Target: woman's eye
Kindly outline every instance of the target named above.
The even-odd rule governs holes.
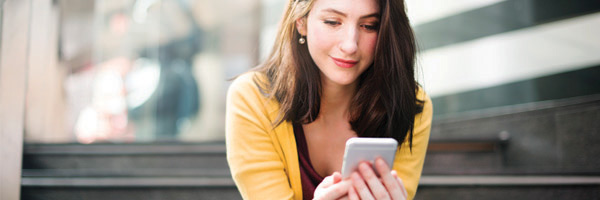
[[[374,25],[368,24],[364,24],[366,25],[362,25],[360,26],[366,29],[371,31],[375,31],[378,30],[379,27],[378,24],[372,24]]]
[[[330,25],[334,26],[337,25],[341,24],[341,23],[337,21],[325,20],[324,23]]]

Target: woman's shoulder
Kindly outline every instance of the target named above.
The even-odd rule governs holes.
[[[257,97],[263,96],[261,90],[257,84],[261,84],[266,79],[265,75],[259,72],[253,71],[249,71],[251,72],[246,72],[236,77],[235,77],[228,90],[228,94],[230,95],[233,93],[239,93],[246,94],[243,96],[251,95],[253,96],[258,95]]]
[[[240,75],[236,77],[229,87],[227,94],[228,101],[241,103],[248,104],[248,105],[261,107],[266,110],[269,114],[278,108],[278,103],[274,100],[272,98],[268,98],[263,88],[258,86],[267,83],[267,77],[263,73],[254,71],[250,71]]]
[[[422,104],[422,111],[415,117],[421,119],[417,122],[422,123],[431,123],[431,120],[433,116],[433,108],[432,101],[430,97],[421,86],[418,86],[417,96],[417,100],[418,100],[423,103]]]
[[[276,120],[279,113],[279,103],[272,98],[267,97],[257,84],[261,84],[266,83],[267,78],[263,73],[251,71],[240,75],[234,79],[228,90],[226,112],[231,113],[229,114],[236,113],[245,112],[244,117],[250,117],[266,127],[271,127],[264,130],[270,130],[274,121]]]
[[[417,100],[422,101],[425,103],[427,103],[431,104],[431,99],[427,93],[425,91],[422,86],[418,86],[417,91],[417,96],[416,94]]]
[[[234,78],[233,77],[233,81],[230,87],[253,87],[255,84],[255,80],[260,80],[264,78],[264,76],[262,73],[254,71],[250,71],[239,75]]]

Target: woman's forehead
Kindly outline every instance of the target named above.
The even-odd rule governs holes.
[[[344,14],[350,16],[360,16],[367,15],[379,12],[379,6],[377,0],[315,0],[312,11],[317,12],[329,12],[336,11]]]

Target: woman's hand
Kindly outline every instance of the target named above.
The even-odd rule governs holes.
[[[352,188],[352,184],[350,180],[342,180],[342,175],[338,172],[334,172],[332,175],[325,177],[323,181],[319,184],[315,190],[313,200],[323,200],[336,199],[347,198],[347,195],[350,188]]]
[[[403,200],[407,199],[407,194],[402,181],[398,176],[396,171],[389,168],[385,161],[378,157],[375,162],[375,170],[382,176],[378,178],[372,168],[365,162],[360,163],[358,172],[354,172],[351,179],[354,186],[349,189],[348,194],[349,199],[378,199],[376,200],[384,199]]]

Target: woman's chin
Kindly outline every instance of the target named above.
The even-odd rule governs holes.
[[[342,76],[340,77],[336,77],[332,79],[330,79],[333,83],[341,86],[345,86],[350,85],[355,82],[356,78],[353,76]]]
[[[357,79],[358,75],[352,72],[344,71],[329,71],[329,73],[321,73],[321,76],[322,80],[325,80],[329,83],[322,83],[325,84],[331,84],[341,86],[347,86],[353,84]]]

